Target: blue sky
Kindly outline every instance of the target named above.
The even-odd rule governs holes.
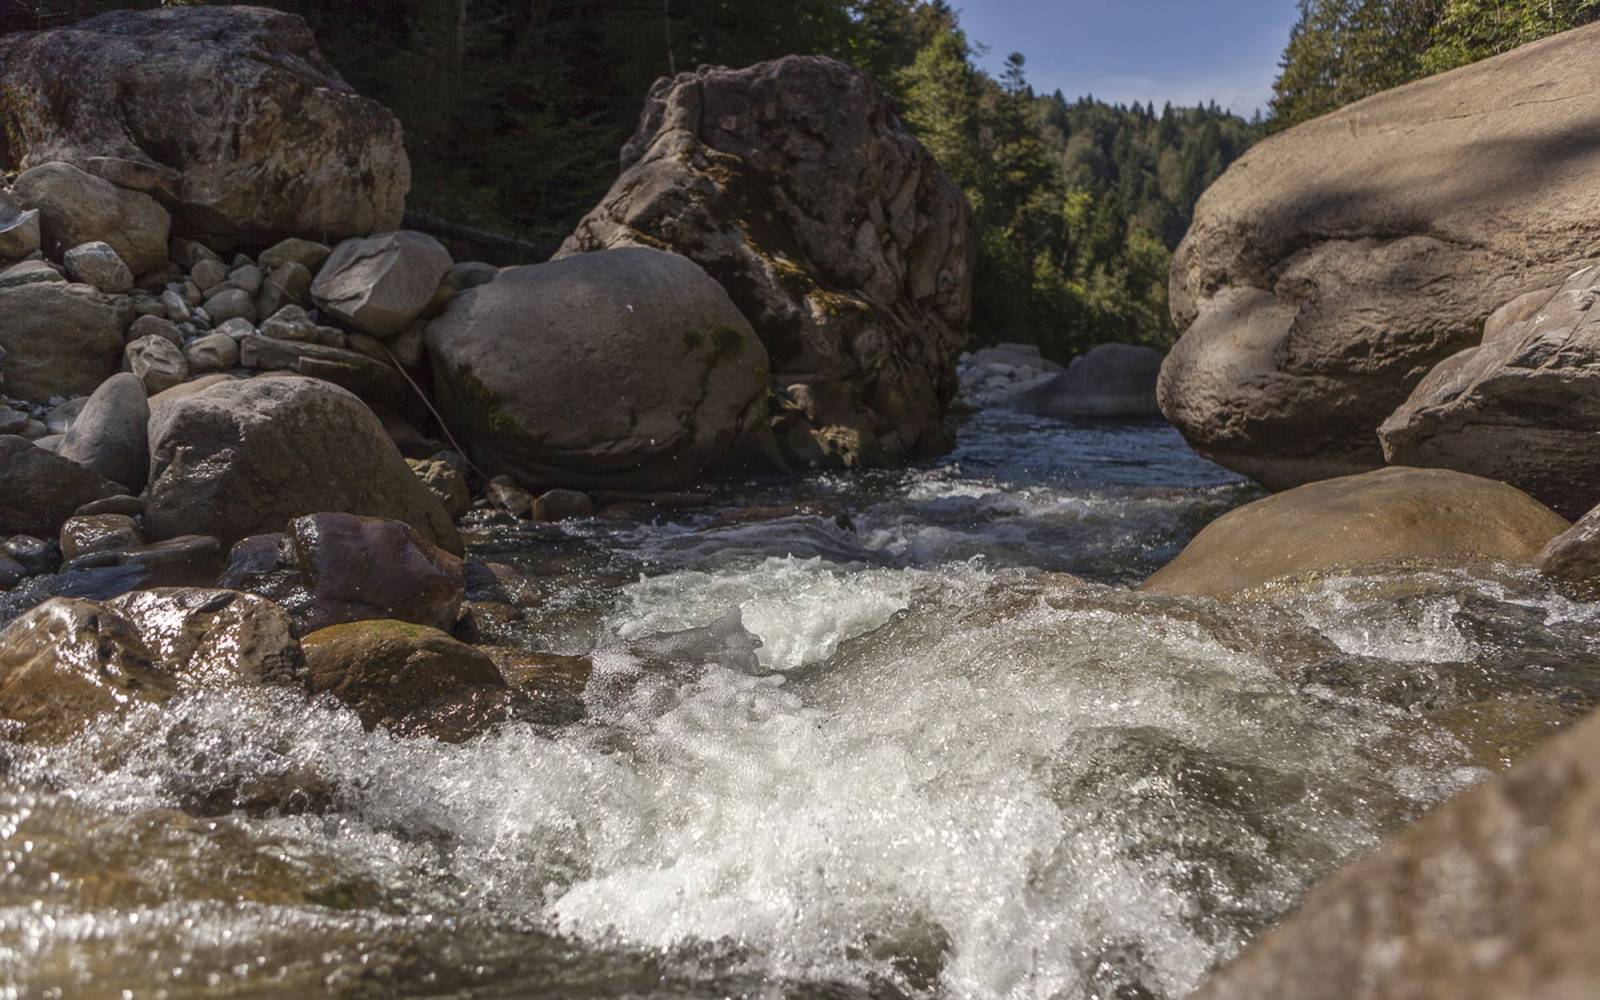
[[[1164,101],[1190,105],[1214,99],[1221,105],[1245,116],[1266,104],[1281,53],[1297,13],[1293,0],[1001,0],[953,0],[970,41],[989,47],[980,62],[996,73],[1011,50],[1026,55],[1029,79],[1037,91],[1048,93],[1058,88],[1070,99],[1088,93],[1111,102],[1153,101],[1159,110]]]

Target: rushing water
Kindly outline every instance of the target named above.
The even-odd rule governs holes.
[[[7,996],[454,996],[1178,998],[1299,899],[1310,883],[1596,700],[1600,606],[1573,602],[1528,577],[1414,573],[1342,578],[1251,607],[1142,597],[1129,589],[1213,518],[1255,493],[1195,456],[1163,425],[1080,426],[989,413],[968,421],[959,451],[931,468],[754,487],[671,523],[482,526],[475,551],[528,572],[544,597],[493,637],[559,653],[594,653],[584,721],[557,730],[516,723],[459,746],[364,732],[351,713],[281,691],[197,692],[167,706],[101,720],[66,747],[9,750],[0,761],[0,994]]]

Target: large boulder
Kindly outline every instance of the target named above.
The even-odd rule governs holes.
[[[1156,399],[1156,385],[1163,358],[1160,352],[1138,345],[1112,343],[1099,345],[1073,360],[1066,371],[1036,382],[1007,395],[1001,404],[1004,408],[1046,416],[1069,418],[1132,418],[1161,416]]]
[[[117,370],[123,350],[123,332],[129,317],[125,306],[89,286],[55,281],[43,281],[0,288],[0,348],[4,353],[5,392],[13,397],[42,403],[56,396],[76,396],[90,393]]]
[[[1580,270],[1553,294],[1514,302],[1516,312],[1532,312],[1526,320],[1493,331],[1480,345],[1461,351],[1437,365],[1378,430],[1386,458],[1397,464],[1451,468],[1510,482],[1570,517],[1578,517],[1600,502],[1600,309],[1592,308],[1600,293],[1600,264]]]
[[[1595,947],[1600,918],[1600,717],[1593,717],[1576,730],[1560,736],[1523,764],[1449,801],[1370,856],[1346,868],[1309,895],[1296,913],[1260,938],[1191,997],[1196,1000],[1500,1000],[1534,997],[1573,1000],[1600,995],[1600,950]]]
[[[1532,565],[1543,547],[1568,527],[1567,521],[1513,486],[1447,470],[1392,467],[1368,473],[1316,482],[1251,503],[1212,522],[1172,561],[1143,583],[1142,590],[1163,595],[1233,598],[1275,581],[1390,564],[1424,564],[1456,567],[1495,564]]]
[[[562,248],[563,255],[633,244],[666,248],[693,258],[724,286],[763,339],[779,386],[804,383],[823,404],[810,423],[824,448],[839,442],[889,460],[940,451],[949,444],[942,418],[956,388],[954,362],[966,337],[975,242],[970,210],[960,190],[895,116],[892,100],[863,75],[842,63],[821,57],[789,57],[739,70],[711,68],[658,81],[649,94],[638,131],[622,150],[622,173],[602,203],[585,218]]]
[[[297,16],[257,7],[183,7],[108,13],[65,28],[0,36],[0,168],[25,168],[53,160],[66,161],[130,187],[148,190],[172,209],[175,231],[219,248],[295,235],[341,238],[398,227],[411,177],[398,121],[380,105],[355,93],[320,55],[309,27]]]
[[[156,269],[167,261],[170,214],[148,194],[124,189],[68,163],[51,161],[24,170],[13,184],[12,196],[21,207],[39,211],[43,250],[55,258],[64,258],[72,249],[99,241],[109,246],[133,274],[141,274]],[[4,66],[5,36],[0,36],[0,66]],[[4,101],[0,99],[0,121],[5,118]],[[4,156],[0,154],[0,166],[6,165]],[[6,92],[0,83],[0,95]]]
[[[0,534],[22,534],[54,536],[60,526],[82,506],[93,501],[124,493],[124,489],[93,471],[19,436],[0,435]]]
[[[227,546],[248,535],[279,529],[293,517],[323,511],[342,511],[392,518],[410,523],[425,539],[453,552],[461,551],[461,538],[439,501],[411,471],[371,411],[355,395],[329,383],[296,375],[225,381],[162,405],[153,405],[150,426],[150,468],[145,524],[148,536],[156,540],[194,533],[214,535]]]
[[[654,488],[683,482],[726,453],[745,430],[764,428],[768,356],[746,320],[719,285],[690,259],[658,250],[631,247],[505,270],[493,281],[457,295],[426,330],[439,404],[447,423],[486,472],[510,474],[525,484]]]
[[[1592,140],[1600,105],[1600,24],[1532,43],[1513,52],[1375,96],[1265,140],[1236,162],[1200,200],[1190,232],[1175,255],[1171,275],[1171,311],[1182,336],[1164,364],[1159,392],[1162,410],[1201,454],[1276,488],[1377,467],[1385,460],[1375,431],[1437,362],[1477,342],[1489,314],[1526,291],[1560,285],[1600,243],[1600,146]]]
[[[420,232],[402,231],[343,241],[322,266],[309,292],[321,309],[359,331],[382,339],[403,331],[427,307],[453,263],[447,250],[433,237]]]

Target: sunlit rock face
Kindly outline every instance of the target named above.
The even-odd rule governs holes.
[[[1500,56],[1380,94],[1265,140],[1237,161],[1199,201],[1191,230],[1173,259],[1170,294],[1173,318],[1182,336],[1165,363],[1159,389],[1161,409],[1201,453],[1274,489],[1378,467],[1385,462],[1376,431],[1436,363],[1479,342],[1490,314],[1527,291],[1558,286],[1594,253],[1600,237],[1600,152],[1593,139],[1600,115],[1600,26],[1591,25],[1528,45]]]

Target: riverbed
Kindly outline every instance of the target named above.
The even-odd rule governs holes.
[[[1143,596],[1131,589],[1213,518],[1261,494],[1194,455],[1164,423],[1076,424],[989,411],[966,419],[956,452],[924,467],[729,487],[710,505],[642,522],[592,520],[553,525],[468,521],[471,554],[521,569],[540,593],[517,618],[494,622],[492,641],[593,659],[580,722],[507,725],[460,746],[365,731],[349,711],[272,689],[201,692],[98,722],[65,746],[3,750],[0,767],[0,996],[186,996],[934,997],[1176,1000],[1293,906],[1314,882],[1600,701],[1600,607],[1557,592],[1531,574],[1409,570],[1331,578],[1241,606]]]

